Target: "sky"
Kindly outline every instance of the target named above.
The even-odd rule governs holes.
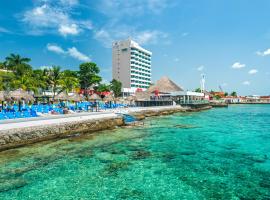
[[[270,0],[251,1],[245,0],[121,0],[9,0],[0,0],[0,61],[4,61],[5,57],[11,53],[15,53],[32,59],[30,64],[35,68],[46,66],[58,65],[65,69],[78,70],[80,63],[89,61],[97,63],[101,70],[101,74],[105,83],[111,80],[112,54],[111,45],[113,41],[131,38],[137,42],[143,47],[153,52],[152,59],[152,75],[153,83],[165,74],[186,90],[193,90],[200,86],[201,75],[205,73],[207,90],[222,90],[230,92],[236,91],[241,95],[270,95]]]

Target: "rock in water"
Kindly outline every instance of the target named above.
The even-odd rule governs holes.
[[[199,128],[197,126],[186,124],[180,124],[173,126],[176,128],[188,129],[195,128]]]

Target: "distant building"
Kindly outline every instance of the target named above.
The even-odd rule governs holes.
[[[128,95],[135,92],[139,90],[145,91],[149,87],[151,83],[151,60],[152,52],[149,51],[143,48],[137,43],[130,39],[126,39],[128,40],[118,41],[114,42],[112,48],[112,74],[113,78],[122,82],[122,91]]]
[[[217,96],[221,98],[225,97],[225,93],[221,91],[217,92],[213,91],[209,93],[214,97],[215,96]]]

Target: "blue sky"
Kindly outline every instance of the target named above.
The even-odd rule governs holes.
[[[80,63],[86,61],[96,62],[101,67],[101,74],[107,82],[111,80],[111,44],[113,40],[124,39],[130,36],[144,47],[153,52],[152,62],[153,82],[165,74],[186,89],[193,89],[199,87],[201,73],[206,75],[206,88],[217,90],[219,86],[230,92],[235,90],[242,95],[256,94],[263,95],[270,95],[270,0],[253,1],[241,0],[131,0],[102,0],[98,1],[82,0],[0,0],[0,60],[4,59],[9,53],[16,53],[32,59],[31,64],[36,68],[43,66],[58,65],[64,68],[77,70]]]

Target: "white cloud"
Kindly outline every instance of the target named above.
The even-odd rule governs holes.
[[[0,33],[10,33],[12,32],[7,29],[3,27],[0,27]]]
[[[174,6],[176,3],[169,0],[128,0],[130,1],[122,0],[101,0],[100,2],[91,4],[95,10],[107,16],[108,20],[103,26],[97,27],[93,27],[91,20],[86,20],[78,19],[82,15],[79,15],[76,9],[79,4],[79,0],[34,0],[34,6],[24,12],[19,20],[23,22],[27,26],[25,30],[27,34],[41,35],[46,34],[58,34],[64,37],[71,36],[77,36],[89,30],[92,30],[94,34],[94,38],[102,43],[106,47],[111,47],[112,41],[127,38],[130,36],[135,40],[142,45],[149,44],[154,44],[158,42],[165,44],[171,43],[168,39],[168,35],[162,31],[158,30],[139,30],[137,25],[123,23],[128,16],[133,18],[143,14],[152,13],[157,15],[162,11],[168,7]]]
[[[185,37],[189,35],[189,33],[187,32],[185,32],[180,35],[183,37]]]
[[[162,31],[158,30],[139,30],[137,24],[128,23],[124,23],[127,18],[135,18],[142,15],[147,13],[151,13],[158,14],[169,6],[173,5],[172,1],[168,0],[106,0],[101,0],[98,5],[97,10],[108,17],[109,21],[101,27],[95,29],[94,34],[94,38],[102,43],[106,47],[111,47],[112,42],[116,40],[121,40],[126,39],[130,37],[141,45],[154,44],[158,42],[165,44],[171,43],[168,38],[168,34]]]
[[[250,85],[250,82],[249,81],[245,81],[241,83],[244,85]]]
[[[66,5],[73,6],[78,4],[80,2],[77,0],[60,0],[60,2],[62,5]]]
[[[36,1],[40,3],[32,8],[33,9],[26,10],[20,20],[28,26],[26,30],[28,34],[37,34],[41,35],[45,33],[50,33],[54,34],[58,33],[63,36],[72,35],[77,35],[83,31],[83,30],[92,29],[92,23],[88,20],[86,21],[74,19],[72,15],[73,14],[72,10],[74,6],[78,3],[78,1],[72,0],[62,0],[58,1],[46,0],[41,1]]]
[[[179,62],[181,60],[179,58],[175,58],[174,60],[175,62]]]
[[[168,0],[148,0],[145,2],[149,2],[148,3],[149,10],[155,13],[160,13],[160,12],[168,7],[172,6],[173,4]]]
[[[86,62],[91,61],[90,57],[84,54],[77,50],[77,48],[75,47],[68,48],[66,51],[61,47],[57,45],[53,44],[47,44],[47,48],[48,50],[57,54],[60,54],[69,56],[74,58],[80,61]]]
[[[238,69],[243,68],[247,65],[243,64],[239,63],[241,62],[235,62],[232,66],[233,69]]]
[[[259,71],[256,69],[251,69],[251,71],[250,69],[248,73],[251,74],[255,74]]]
[[[108,16],[119,19],[120,18],[130,16],[139,16],[143,14],[148,12],[152,13],[157,14],[161,13],[166,8],[174,6],[176,4],[174,1],[166,0],[128,0],[130,1],[124,0],[101,0],[99,3],[98,10]]]
[[[256,53],[257,55],[262,56],[269,56],[270,54],[270,49],[266,49],[266,50],[262,52],[258,51]]]
[[[65,54],[66,53],[60,46],[52,44],[47,44],[47,49],[52,52],[59,54]]]
[[[133,28],[126,26],[121,26],[113,27],[115,28],[108,26],[110,27],[105,27],[99,30],[95,31],[94,36],[94,38],[102,43],[105,47],[110,48],[113,42],[113,41],[118,40],[126,39],[130,37],[141,45],[154,44],[155,44],[159,41],[165,41],[168,36],[167,34],[160,31],[154,30],[138,31]]]
[[[202,65],[197,68],[198,71],[203,71],[204,70],[204,66]]]
[[[112,37],[106,30],[102,29],[97,31],[96,31],[94,35],[94,38],[102,43],[105,47],[110,48],[114,39]]]
[[[151,31],[147,30],[149,31],[137,32],[139,33],[134,33],[134,38],[139,44],[143,45],[145,44],[154,43],[158,42],[159,39],[164,39],[168,37],[167,34],[164,33],[160,31],[154,30]]]
[[[50,5],[44,4],[43,5],[35,7],[32,9],[25,12],[22,21],[28,24],[31,28],[35,29],[42,28],[52,28],[57,27],[60,25],[58,24],[67,23],[70,21],[68,14],[59,8],[55,7],[51,7]]]
[[[70,56],[78,60],[86,62],[91,61],[90,57],[89,57],[86,55],[80,52],[74,47],[70,48],[68,48],[68,51],[67,51]]]
[[[60,34],[64,36],[71,35],[77,35],[81,32],[80,31],[79,27],[75,24],[70,24],[72,25],[60,25],[60,26],[58,30]]]

